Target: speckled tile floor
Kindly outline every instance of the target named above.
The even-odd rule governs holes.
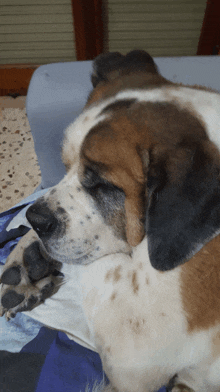
[[[15,99],[8,97],[0,97],[0,212],[4,211],[12,207],[20,201],[31,194],[41,182],[41,174],[34,148],[34,144],[29,124],[26,113],[25,104],[26,97],[19,97]]]

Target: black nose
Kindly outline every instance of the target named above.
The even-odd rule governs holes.
[[[53,213],[49,208],[46,202],[39,199],[39,200],[29,207],[26,213],[26,217],[29,222],[33,228],[37,233],[39,237],[50,236],[53,234],[56,229],[58,224],[58,220],[55,217]]]

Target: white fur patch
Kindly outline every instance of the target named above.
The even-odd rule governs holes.
[[[180,266],[173,270],[161,273],[151,266],[147,253],[147,238],[134,250],[132,257],[122,254],[109,255],[85,267],[81,280],[83,300],[83,307],[89,327],[102,359],[104,365],[118,391],[130,391],[137,390],[141,392],[155,390],[169,381],[172,376],[183,369],[199,365],[201,361],[211,360],[211,350],[210,335],[205,331],[189,334],[187,330],[187,321],[182,309],[179,278]],[[204,374],[200,374],[201,379]]]

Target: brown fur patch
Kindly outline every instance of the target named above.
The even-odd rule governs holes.
[[[105,276],[105,282],[108,282],[110,280],[112,273],[111,271],[108,271]]]
[[[109,354],[111,351],[111,347],[109,345],[106,349],[106,350]]]
[[[137,272],[135,271],[133,271],[132,278],[132,285],[134,294],[137,294],[139,289],[139,286],[137,278]]]
[[[149,283],[149,278],[150,277],[146,276],[145,281],[148,286]]]
[[[132,318],[127,321],[129,321],[129,325],[131,329],[135,334],[139,334],[142,333],[144,327],[145,321],[144,319],[132,319]]]
[[[103,124],[93,129],[85,140],[83,147],[83,159],[85,165],[87,161],[98,162],[103,173],[103,177],[124,191],[126,196],[125,206],[126,214],[126,229],[127,239],[131,246],[135,246],[143,239],[144,233],[143,223],[139,220],[144,218],[144,192],[143,185],[145,181],[142,165],[142,161],[135,148],[136,143],[133,132],[134,130],[134,124],[125,116],[121,116],[109,124]]]
[[[136,334],[140,333],[140,323],[138,320],[132,324],[132,329]]]
[[[118,282],[121,278],[120,270],[121,272],[121,266],[118,266],[113,272],[113,280],[114,282]]]
[[[116,297],[117,293],[115,291],[111,296],[110,298],[112,302],[113,301],[114,301]]]
[[[148,174],[156,178],[160,175],[162,169],[167,174],[163,177],[163,181],[179,183],[191,168],[195,146],[201,150],[208,149],[211,144],[201,123],[189,111],[178,108],[172,103],[136,102],[128,108],[122,107],[113,112],[112,117],[93,128],[86,137],[82,147],[81,162],[82,166],[87,165],[98,167],[99,173],[105,179],[124,191],[125,195],[126,234],[127,242],[132,246],[138,245],[144,237],[144,225],[148,193],[147,182]]]
[[[106,274],[105,277],[105,281],[108,282],[111,278],[113,282],[113,283],[117,283],[121,278],[121,268],[123,267],[119,266],[114,269],[109,270]]]
[[[196,330],[207,329],[220,322],[220,235],[219,235],[205,245],[198,253],[187,262],[181,266],[181,273],[180,277],[181,281],[181,291],[183,307],[186,314],[188,325],[188,329],[190,332]]]

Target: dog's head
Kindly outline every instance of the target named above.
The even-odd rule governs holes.
[[[190,101],[193,90],[185,89],[166,80],[160,75],[152,58],[145,51],[134,51],[125,56],[118,53],[111,53],[99,56],[95,61],[92,79],[94,88],[82,113],[75,122],[67,128],[63,146],[63,160],[68,172],[61,182],[28,209],[27,217],[51,255],[59,261],[88,263],[107,254],[119,252],[131,252],[147,235],[150,260],[154,267],[161,270],[169,270],[184,262],[220,230],[220,188],[219,179],[220,159],[218,150],[208,137],[205,122],[200,119]],[[209,94],[203,91],[199,94]]]

